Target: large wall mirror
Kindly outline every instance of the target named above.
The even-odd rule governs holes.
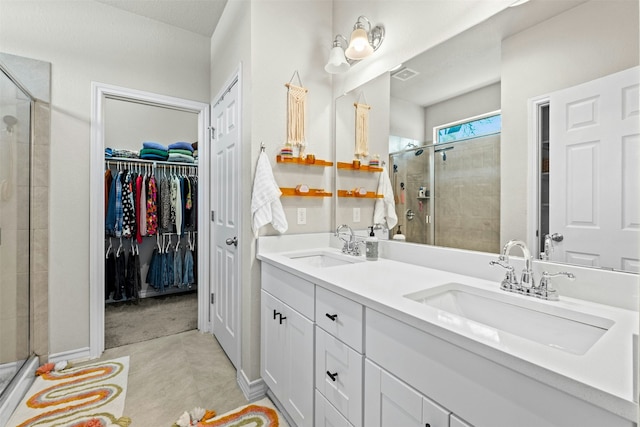
[[[520,6],[508,8],[484,22],[402,64],[401,68],[378,78],[389,79],[388,99],[376,98],[375,108],[389,110],[389,151],[384,154],[395,195],[399,226],[409,242],[497,253],[508,240],[522,239],[537,257],[554,261],[633,272],[639,272],[640,234],[640,167],[640,149],[638,103],[639,13],[637,0],[601,1],[570,0],[559,2],[532,0]],[[612,125],[626,130],[621,133],[599,129],[594,122],[612,112],[604,101],[609,95],[609,85],[598,94],[570,91],[589,89],[590,82],[609,82],[627,71],[627,79],[616,92],[626,94],[615,101],[630,123]],[[363,88],[368,98],[374,98],[371,88],[365,85],[338,99],[336,106],[336,154],[340,153],[342,141],[340,121]],[[574,105],[576,125],[583,129],[582,139],[573,146],[565,144],[566,135],[556,133]],[[336,210],[336,224],[348,222],[350,209],[339,197]],[[620,231],[615,235],[601,227],[607,217]],[[625,247],[615,257],[611,246]],[[615,201],[604,196],[615,193],[620,195]],[[372,218],[363,216],[362,229]],[[561,98],[568,92],[574,98]]]

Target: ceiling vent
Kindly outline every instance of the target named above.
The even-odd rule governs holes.
[[[397,71],[392,74],[392,77],[402,81],[406,81],[414,77],[420,73],[412,69],[405,67],[401,69]]]

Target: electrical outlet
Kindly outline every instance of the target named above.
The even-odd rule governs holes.
[[[297,224],[300,225],[305,225],[306,223],[306,208],[298,208],[297,211]]]
[[[353,209],[353,222],[356,223],[360,222],[360,208],[358,207],[354,208]]]

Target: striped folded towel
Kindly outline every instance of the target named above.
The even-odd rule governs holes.
[[[167,147],[157,142],[151,141],[147,141],[143,142],[143,148],[150,149],[154,149],[164,151],[168,151]]]
[[[147,159],[149,155],[151,155],[162,158],[163,159],[167,159],[168,155],[168,152],[166,151],[161,150],[152,148],[143,148],[140,152],[140,157],[144,159]],[[155,161],[158,158],[154,158]]]
[[[191,152],[195,151],[194,150],[191,143],[179,141],[173,143],[168,146],[169,149],[178,149],[187,150]]]
[[[169,149],[168,153],[170,154],[175,153],[186,155],[192,157],[193,157],[193,153],[188,150],[180,149]]]
[[[174,162],[193,163],[194,163],[194,159],[193,157],[189,155],[189,156],[183,154],[177,153],[170,153],[168,157],[168,161]]]

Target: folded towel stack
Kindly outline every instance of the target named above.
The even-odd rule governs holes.
[[[194,163],[195,161],[193,154],[194,150],[191,143],[185,142],[175,142],[170,144],[168,148],[168,161],[177,162],[190,163]]]
[[[166,161],[169,155],[167,147],[157,142],[149,141],[144,141],[143,144],[143,148],[140,152],[140,158],[147,160],[153,160]]]
[[[139,158],[139,153],[136,151],[125,149],[118,149],[106,147],[105,150],[105,158]]]

